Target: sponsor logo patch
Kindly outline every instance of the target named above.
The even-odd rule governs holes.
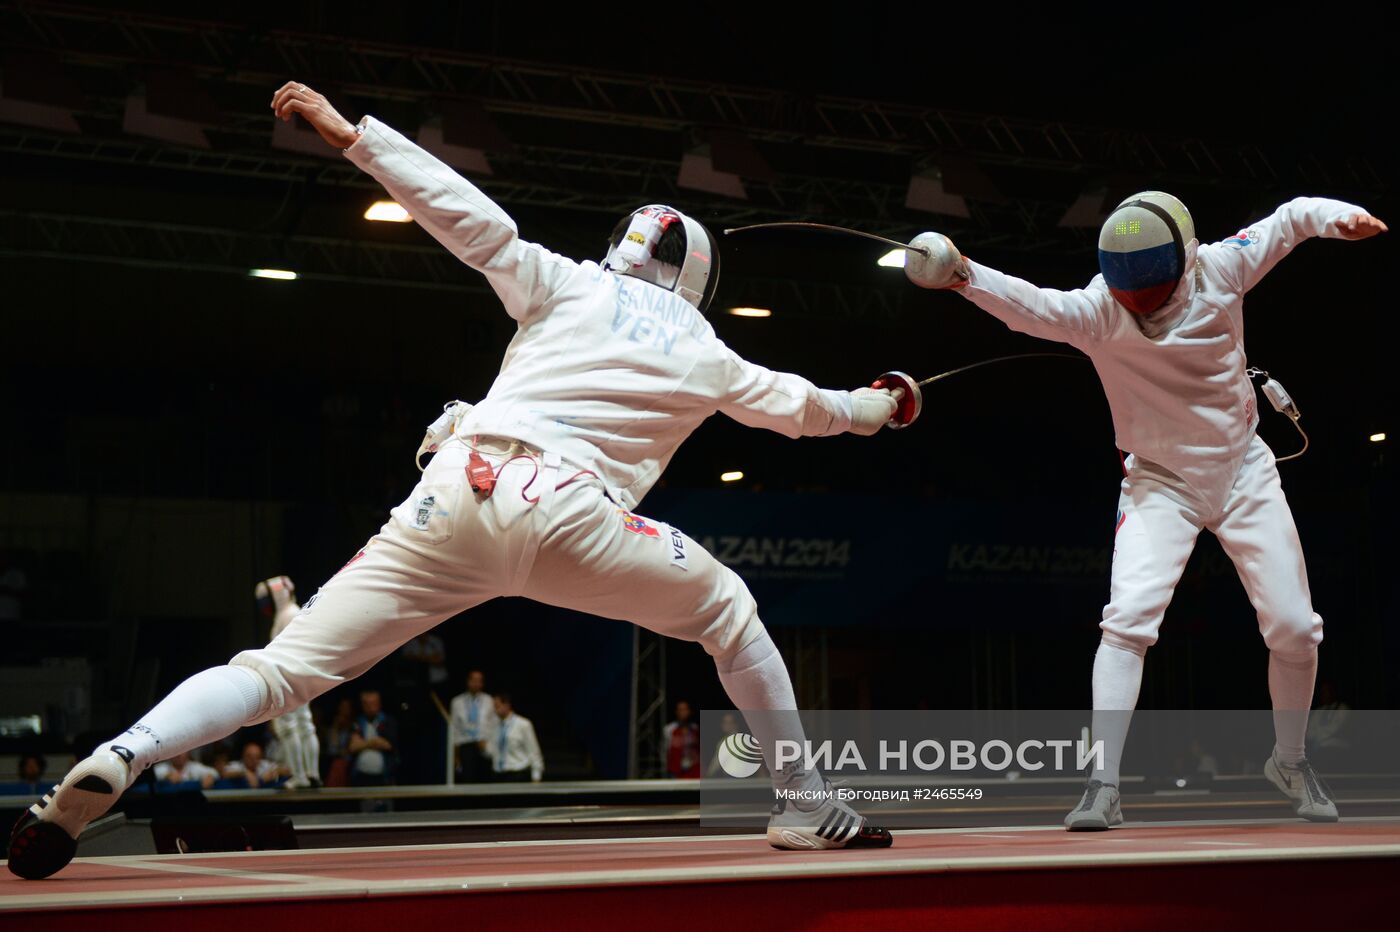
[[[633,533],[652,538],[661,538],[660,531],[641,517],[619,508],[619,512],[622,516],[625,529]]]
[[[427,530],[431,519],[436,514],[446,514],[436,508],[436,495],[428,495],[419,499],[415,506],[414,515],[412,526],[419,530]]]

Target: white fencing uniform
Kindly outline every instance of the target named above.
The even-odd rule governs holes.
[[[1070,344],[1085,353],[1097,368],[1110,406],[1120,450],[1128,452],[1120,495],[1110,599],[1102,618],[1103,641],[1095,678],[1095,709],[1132,709],[1138,684],[1129,672],[1116,690],[1101,669],[1106,649],[1137,655],[1136,676],[1140,680],[1141,656],[1156,640],[1163,615],[1201,529],[1212,530],[1234,563],[1254,607],[1271,657],[1271,689],[1276,667],[1314,670],[1323,621],[1312,609],[1302,551],[1271,451],[1255,434],[1258,416],[1243,343],[1243,297],[1280,259],[1308,236],[1337,237],[1337,222],[1365,211],[1334,199],[1298,198],[1224,242],[1203,246],[1166,305],[1146,318],[1130,313],[1111,296],[1100,274],[1084,289],[1067,291],[1039,288],[971,261],[964,296],[1017,331]],[[1312,674],[1303,673],[1307,691],[1273,689],[1275,709],[1308,709]],[[1133,660],[1109,658],[1131,672]]]
[[[778,784],[815,803],[786,807],[770,818],[768,843],[786,848],[887,847],[892,839],[827,792],[819,771],[775,765],[777,740],[804,740],[790,678],[742,580],[680,531],[631,513],[688,435],[714,412],[794,437],[876,432],[895,414],[896,401],[887,390],[828,391],[802,378],[749,363],[724,346],[697,308],[662,286],[561,257],[518,237],[514,222],[482,192],[392,129],[367,116],[346,156],[378,180],[415,220],[467,265],[483,273],[519,327],[488,396],[462,416],[413,491],[360,553],[327,583],[268,645],[188,678],[132,726],[74,768],[50,805],[35,803],[14,830],[20,844],[37,837],[53,851],[28,859],[25,876],[47,876],[71,859],[80,830],[109,807],[117,793],[154,763],[290,711],[364,671],[408,640],[483,601],[508,594],[630,622],[670,636],[698,642],[715,658],[717,673],[736,709],[778,711],[749,722]],[[490,496],[473,490],[465,470],[474,455],[488,460],[498,479]]]
[[[275,717],[270,724],[281,748],[280,757],[292,772],[287,787],[300,788],[320,783],[319,759],[320,747],[309,704],[303,705]],[[265,581],[260,587],[266,586],[274,607],[274,615],[269,638],[275,639],[300,610],[290,581],[284,576]]]
[[[630,513],[660,474],[680,443],[709,415],[721,411],[745,424],[770,428],[790,436],[839,434],[851,427],[850,393],[818,389],[807,380],[749,363],[722,344],[701,312],[661,287],[559,256],[519,238],[513,221],[479,190],[394,130],[369,117],[346,156],[375,177],[412,217],[465,263],[482,271],[519,327],[488,396],[470,410],[432,460],[417,487],[358,556],[330,580],[267,648],[241,653],[232,663],[256,669],[270,685],[266,714],[296,706],[364,671],[405,641],[462,611],[496,596],[513,595],[617,619],[700,644],[718,659],[731,658],[765,633],[743,581],[680,531]],[[500,480],[489,498],[473,493],[464,470],[473,447],[489,462]]]

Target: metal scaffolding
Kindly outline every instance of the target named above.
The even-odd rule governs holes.
[[[1063,189],[1127,177],[1162,185],[1229,183],[1250,192],[1287,184],[1381,191],[1385,185],[1370,161],[1330,153],[1266,151],[1263,147],[839,97],[798,96],[784,90],[507,60],[485,56],[98,8],[17,2],[0,5],[0,30],[10,46],[41,54],[90,79],[81,137],[9,128],[0,131],[0,151],[331,185],[368,186],[351,165],[271,150],[266,92],[293,75],[317,82],[338,99],[351,96],[408,123],[432,117],[454,101],[469,101],[506,126],[509,145],[488,153],[495,175],[475,181],[501,203],[619,214],[645,198],[674,202],[716,226],[762,219],[818,219],[900,237],[934,225],[970,248],[1077,251],[1090,245],[1082,231],[1058,226],[1068,204]],[[220,111],[206,127],[212,150],[132,139],[121,132],[121,111],[144,70],[176,68],[216,98]],[[680,156],[715,128],[736,131],[763,148],[775,171],[761,179],[745,178],[746,200],[701,193],[677,185]],[[904,206],[910,173],[953,160],[981,171],[1057,172],[1060,184],[1019,186],[1014,199],[991,187],[965,195],[968,218],[913,213]]]
[[[197,225],[0,209],[0,256],[119,264],[133,267],[245,275],[253,268],[292,268],[305,280],[434,289],[489,295],[482,278],[437,244],[418,245],[309,235],[243,232]],[[725,286],[749,304],[778,308],[814,318],[896,318],[906,297],[917,292],[893,269],[889,288],[789,279],[734,276]]]

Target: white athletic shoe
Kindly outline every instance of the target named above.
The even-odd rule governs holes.
[[[1118,786],[1091,779],[1087,782],[1079,805],[1065,817],[1064,824],[1069,831],[1100,831],[1119,825],[1123,822],[1120,805],[1120,794]]]
[[[104,815],[135,779],[121,748],[110,746],[101,749],[74,767],[59,785],[23,813],[12,830],[8,847],[8,866],[11,872],[25,879],[40,879],[50,876],[69,863],[76,851],[78,837],[90,822]]]
[[[285,781],[279,788],[285,790],[319,789],[323,787],[323,783],[319,777],[310,777],[304,778],[292,777]]]
[[[1272,753],[1264,767],[1264,773],[1267,779],[1290,799],[1297,815],[1306,820],[1316,822],[1335,822],[1339,820],[1338,809],[1310,763],[1305,758],[1295,765],[1279,762]]]
[[[846,848],[884,848],[892,846],[892,836],[886,829],[871,826],[865,818],[835,798],[830,782],[823,780],[824,798],[811,810],[800,810],[793,800],[779,798],[771,811],[767,831],[767,840],[773,848],[790,850],[812,850]]]

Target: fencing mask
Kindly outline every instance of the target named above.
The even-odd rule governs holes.
[[[1194,223],[1184,204],[1173,195],[1149,190],[1133,195],[1120,204],[1108,218],[1101,231],[1098,248],[1100,268],[1110,292],[1124,307],[1139,315],[1151,314],[1165,304],[1194,259],[1196,245]]]
[[[673,208],[663,205],[648,205],[623,218],[613,230],[603,268],[641,279],[673,292],[703,312],[713,296],[719,277],[719,255],[714,239],[703,225]]]

